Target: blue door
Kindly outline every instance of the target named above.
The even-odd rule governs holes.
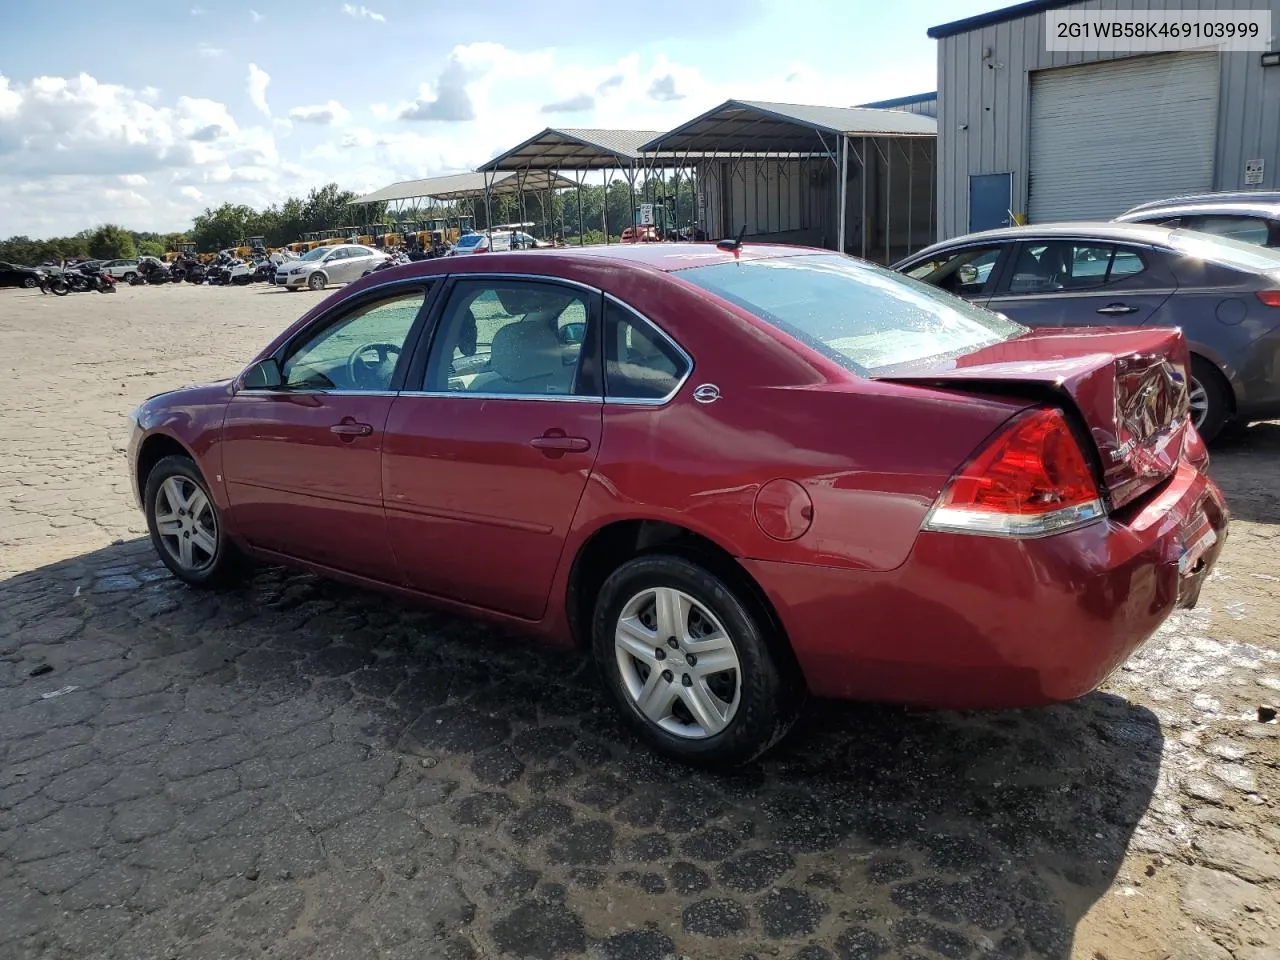
[[[998,174],[970,176],[969,232],[993,229],[1010,225],[1011,193],[1011,173],[1002,173]]]

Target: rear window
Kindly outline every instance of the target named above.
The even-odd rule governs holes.
[[[922,282],[839,254],[815,254],[792,257],[711,265],[679,271],[679,276],[755,315],[855,372],[872,375],[879,369],[948,356],[958,356],[1023,334],[1026,328]]]
[[[1170,234],[1169,243],[1174,249],[1188,256],[1249,272],[1280,270],[1280,252],[1241,241],[1191,231],[1175,230]]]
[[[469,235],[460,237],[456,245],[460,248],[472,247],[478,245],[482,239],[482,235]]]

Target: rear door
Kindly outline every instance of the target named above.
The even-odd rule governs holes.
[[[1176,283],[1161,254],[1149,248],[1103,241],[1058,238],[1019,242],[987,306],[1029,327],[1100,326],[1137,326],[1146,323],[1176,289]]]
[[[602,431],[603,402],[596,343],[600,295],[595,291],[547,280],[471,277],[452,281],[435,322],[429,353],[417,358],[404,392],[394,401],[387,424],[383,466],[384,497],[392,542],[406,584],[426,593],[532,620],[542,618],[565,539],[597,454]]]

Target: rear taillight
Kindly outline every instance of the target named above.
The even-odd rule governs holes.
[[[1257,298],[1264,304],[1269,307],[1280,307],[1280,290],[1263,290],[1256,293]]]
[[[1014,537],[1034,537],[1082,526],[1102,516],[1104,509],[1093,472],[1062,412],[1055,409],[1041,409],[1019,417],[982,450],[952,479],[923,523],[926,530]]]

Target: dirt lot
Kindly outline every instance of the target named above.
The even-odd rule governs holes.
[[[1258,960],[1280,957],[1280,727],[1258,722],[1258,705],[1280,700],[1280,424],[1259,424],[1215,449],[1214,468],[1236,515],[1225,554],[1196,611],[1175,617],[1102,691],[1067,706],[1002,715],[930,714],[838,704],[815,704],[791,738],[763,762],[727,777],[693,773],[649,756],[615,725],[585,668],[577,671],[488,629],[269,568],[235,592],[199,596],[174,583],[155,561],[130,498],[122,455],[127,411],[149,393],[230,373],[318,295],[270,290],[177,287],[56,298],[0,290],[0,956],[7,958],[410,958],[530,957],[663,958],[1081,957],[1090,960]]]

